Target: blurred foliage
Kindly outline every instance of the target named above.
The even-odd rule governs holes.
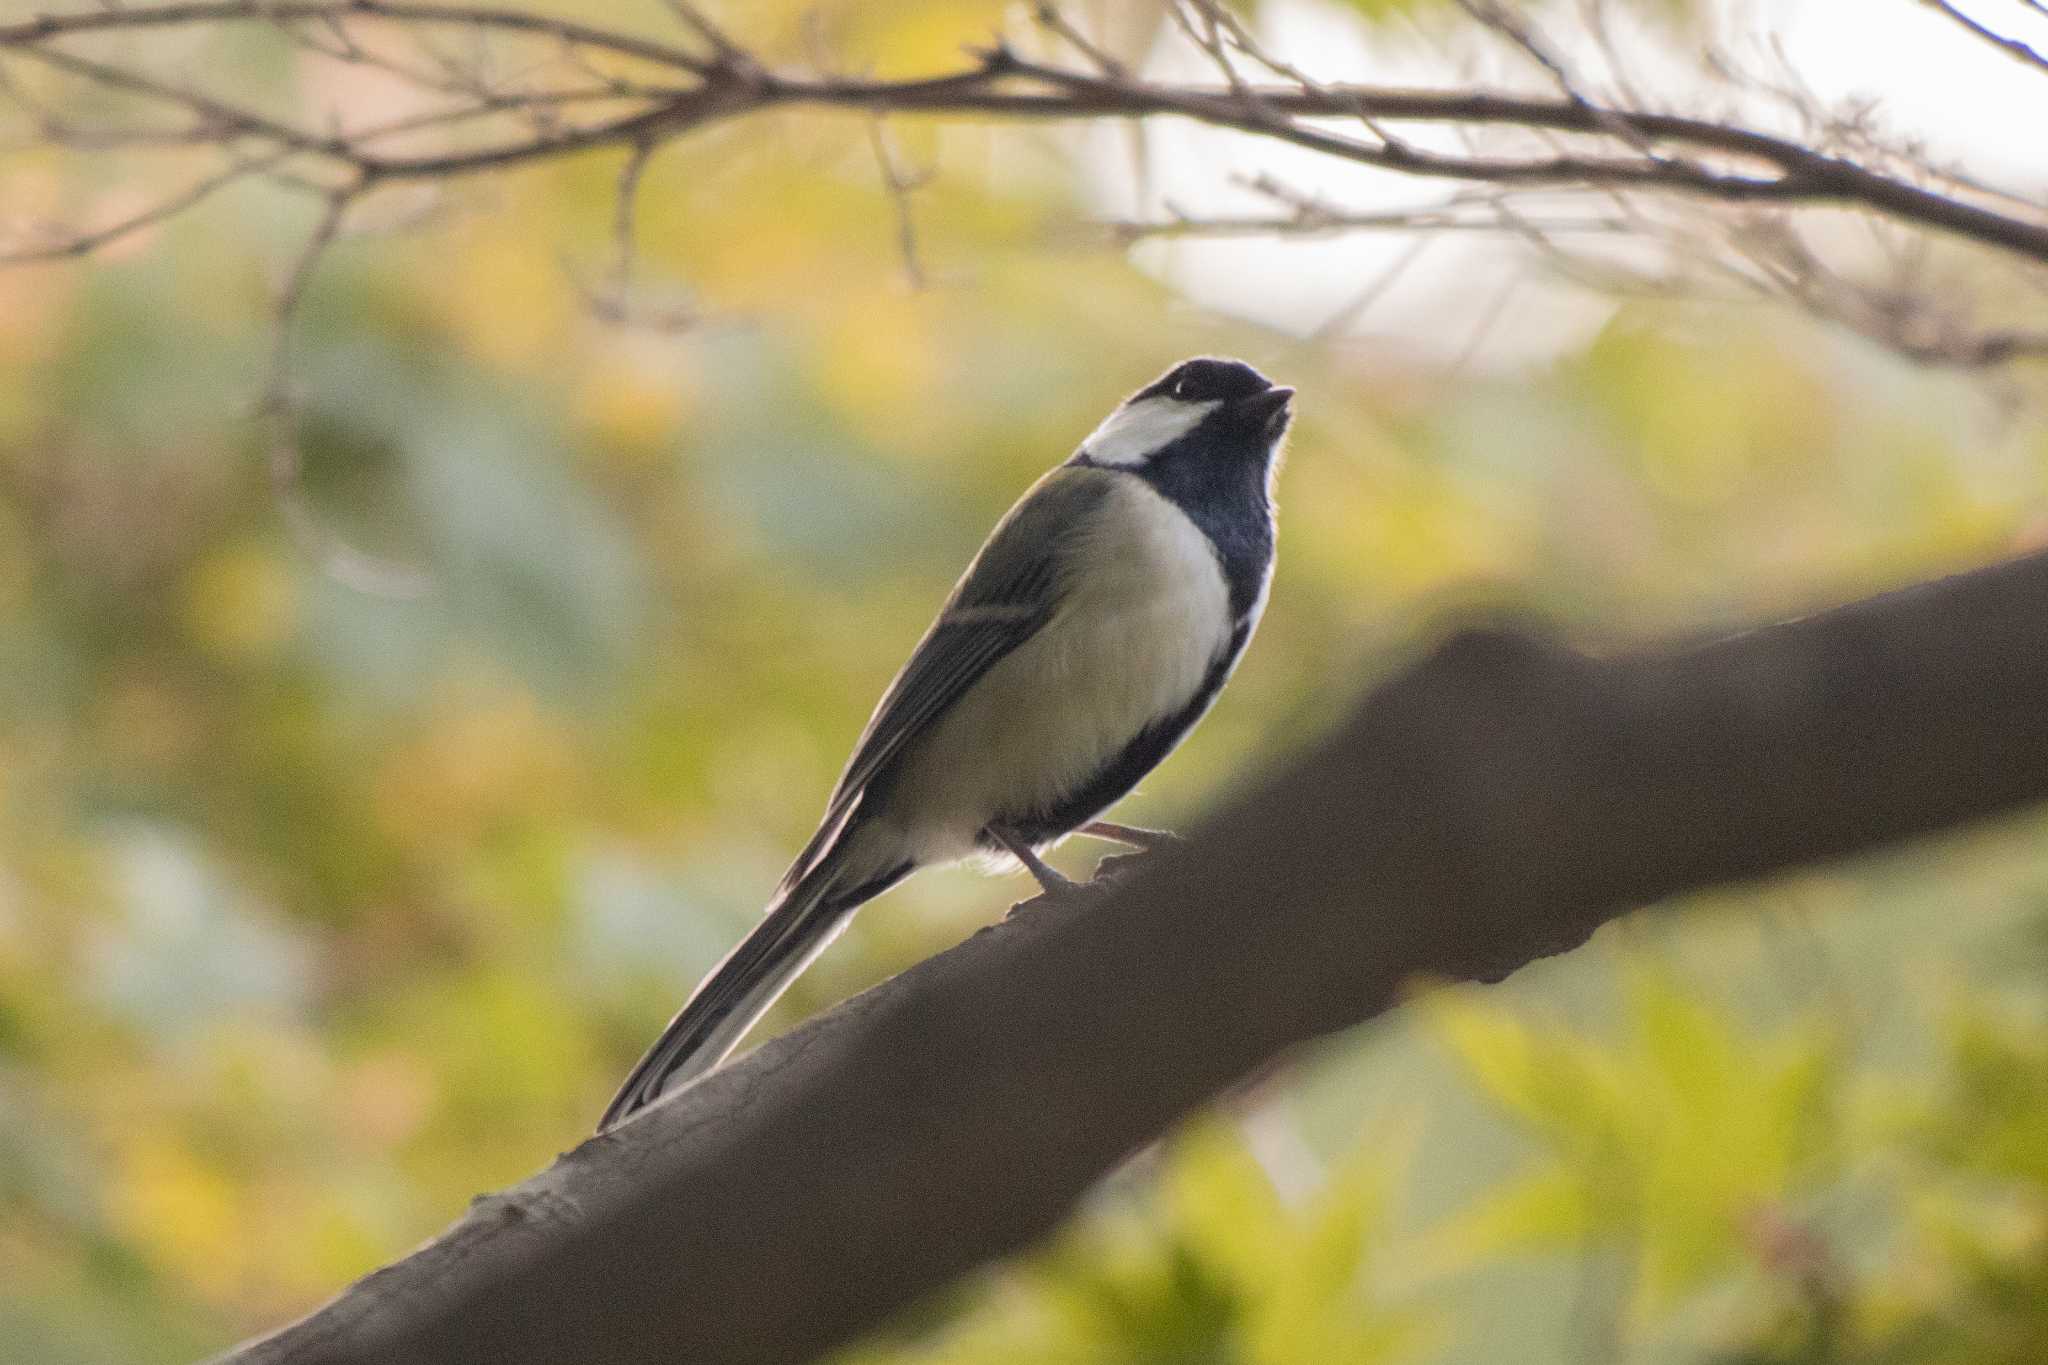
[[[861,119],[789,115],[722,129],[661,153],[644,178],[640,282],[704,319],[674,334],[604,325],[577,301],[609,250],[618,155],[593,155],[391,206],[340,244],[314,280],[297,357],[304,501],[323,532],[427,575],[424,596],[383,597],[343,582],[290,531],[247,416],[267,351],[264,298],[312,220],[299,197],[248,189],[82,265],[0,272],[0,1360],[181,1361],[304,1308],[575,1142],[689,984],[743,931],[808,826],[874,697],[995,515],[1121,395],[1189,352],[1241,353],[1301,388],[1303,414],[1283,483],[1284,553],[1267,625],[1216,715],[1125,810],[1133,820],[1178,823],[1263,757],[1303,740],[1456,609],[1520,605],[1596,648],[1653,632],[1713,630],[1964,567],[2042,540],[2048,450],[2018,391],[1917,372],[1798,321],[1674,306],[1620,308],[1589,345],[1521,375],[1425,369],[1397,338],[1305,341],[1190,310],[1163,276],[1075,241],[1074,139],[1056,129],[905,124],[904,154],[937,174],[912,200],[930,289],[909,288]],[[2048,855],[2033,819],[1656,913],[1492,990],[1455,992],[1324,1048],[1134,1160],[1045,1252],[988,1273],[844,1356],[845,1361],[2038,1361],[2048,1346]],[[872,908],[771,1018],[779,1028],[960,937],[1023,890],[963,873],[927,874]],[[820,39],[881,70],[925,68],[997,21],[995,5],[761,6],[746,22],[795,53],[810,10]],[[8,211],[97,221],[137,193],[125,162],[24,152],[1,162]],[[239,42],[230,58],[290,92],[290,67]]]

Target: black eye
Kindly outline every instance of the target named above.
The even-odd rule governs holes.
[[[1183,375],[1176,378],[1169,392],[1171,397],[1184,400],[1191,397],[1193,385],[1190,376]]]

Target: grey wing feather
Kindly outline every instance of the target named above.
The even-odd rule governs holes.
[[[1111,490],[1117,473],[1063,466],[1042,478],[1007,514],[954,589],[939,616],[876,707],[834,791],[822,825],[786,875],[785,885],[792,885],[817,861],[853,816],[865,791],[911,741],[918,737],[994,665],[1038,631],[1056,612],[1061,596],[1060,551],[1070,538],[1084,531]]]

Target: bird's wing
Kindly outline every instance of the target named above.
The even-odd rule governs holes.
[[[1085,534],[1120,475],[1097,469],[1063,466],[1046,475],[1007,514],[959,581],[940,614],[877,705],[833,793],[822,825],[788,872],[784,884],[793,884],[829,847],[854,814],[866,789],[912,741],[921,735],[1003,657],[1030,638],[1055,614],[1064,593],[1061,552],[1074,536]]]

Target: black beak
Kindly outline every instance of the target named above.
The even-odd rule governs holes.
[[[1231,406],[1247,425],[1262,429],[1269,428],[1277,431],[1285,423],[1295,390],[1285,386],[1274,386],[1257,393],[1236,400]]]

